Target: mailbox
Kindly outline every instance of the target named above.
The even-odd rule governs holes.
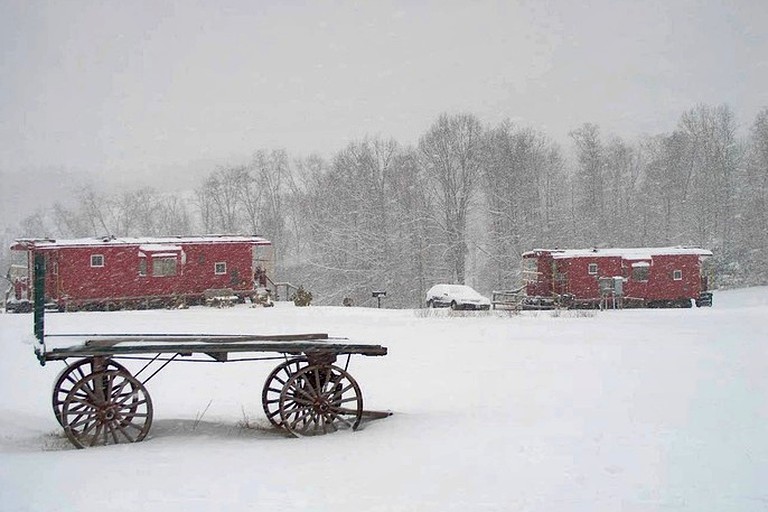
[[[376,290],[372,291],[372,297],[377,299],[377,307],[380,308],[381,306],[381,301],[382,297],[386,297],[387,292],[382,290]]]

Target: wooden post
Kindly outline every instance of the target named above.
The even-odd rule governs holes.
[[[34,300],[34,334],[37,340],[36,353],[41,365],[45,364],[44,320],[45,310],[45,258],[43,254],[39,252],[34,252],[34,282],[33,286]]]

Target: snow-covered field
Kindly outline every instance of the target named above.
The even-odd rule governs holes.
[[[429,315],[422,311],[310,307],[205,309],[55,314],[46,316],[47,332],[162,332],[275,333],[323,332],[389,346],[388,357],[354,357],[349,370],[362,386],[367,409],[393,410],[391,417],[366,423],[361,430],[312,438],[292,439],[270,428],[260,407],[261,386],[275,362],[219,364],[172,364],[148,383],[156,414],[150,437],[140,444],[74,450],[60,432],[50,406],[50,389],[62,363],[40,367],[31,350],[32,315],[0,315],[0,511],[252,511],[256,510],[371,511],[643,511],[647,510],[730,511],[768,510],[768,287],[717,292],[713,309],[631,311],[449,315],[446,310]]]

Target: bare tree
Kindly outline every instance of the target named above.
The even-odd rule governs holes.
[[[240,198],[244,215],[251,233],[263,235],[271,240],[276,248],[275,256],[278,261],[284,244],[286,228],[286,213],[284,209],[285,198],[288,193],[292,179],[288,156],[286,150],[274,150],[270,152],[262,150],[256,152],[251,162],[247,168],[249,174],[243,181]]]
[[[242,192],[247,185],[249,179],[247,167],[241,166],[239,167],[221,168],[209,175],[201,186],[196,191],[196,204],[200,213],[202,223],[206,231],[210,232],[237,233],[241,228],[240,204],[242,196]]]
[[[419,160],[428,178],[427,186],[431,193],[433,202],[437,210],[442,214],[440,223],[444,233],[445,254],[450,270],[450,279],[461,284],[465,281],[465,267],[467,251],[467,221],[469,209],[475,192],[480,183],[483,153],[483,129],[476,117],[470,114],[449,115],[443,113],[419,141]]]
[[[508,286],[519,281],[521,253],[536,246],[552,246],[564,242],[565,180],[562,157],[559,148],[543,135],[530,129],[516,129],[507,121],[488,133],[487,162],[484,174],[485,193],[490,230],[491,248],[490,252],[491,260],[490,268],[494,275],[493,282],[495,286]]]
[[[598,125],[588,123],[569,133],[576,146],[578,164],[575,175],[576,200],[575,209],[579,219],[581,239],[582,243],[594,246],[599,244],[607,221],[606,206],[606,168],[607,164],[603,144],[601,140]]]
[[[757,115],[751,127],[748,148],[746,174],[743,182],[744,200],[739,203],[742,210],[739,215],[742,225],[740,245],[741,257],[744,261],[745,265],[744,271],[747,277],[746,282],[750,284],[758,284],[762,282],[759,276],[764,275],[763,269],[765,261],[765,256],[768,252],[768,205],[768,108],[764,108]]]
[[[726,106],[713,107],[700,105],[683,114],[680,123],[680,129],[688,136],[692,177],[692,203],[687,220],[696,228],[695,236],[697,245],[717,247],[721,258],[729,259],[733,249],[731,245],[733,237],[734,217],[737,195],[736,181],[741,157],[741,149],[736,138],[736,127],[733,112]]]
[[[640,179],[642,167],[642,154],[641,150],[614,136],[605,147],[606,168],[605,179],[605,210],[604,241],[609,244],[623,246],[630,245],[638,239],[638,234],[643,228],[638,220]]]

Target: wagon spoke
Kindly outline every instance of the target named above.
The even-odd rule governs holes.
[[[303,406],[310,405],[313,403],[313,399],[309,398],[310,399],[306,398],[293,395],[293,396],[290,397],[291,401],[299,405]]]
[[[80,387],[80,391],[83,391],[94,403],[98,403],[100,401],[98,396],[96,394],[95,389],[91,389],[91,387],[87,385]],[[85,380],[81,382],[89,382]],[[77,388],[72,388],[75,389]]]
[[[288,408],[285,409],[286,413],[286,418],[292,418],[290,417],[296,418],[300,413],[306,409],[297,405],[293,405],[292,407]]]
[[[98,439],[101,433],[103,425],[101,422],[98,422],[96,431],[90,441],[90,442],[89,446],[93,447]]]
[[[84,377],[83,372],[79,369],[78,368],[76,372],[70,372],[65,374],[64,376],[64,380],[73,384],[74,385],[75,384]],[[76,379],[73,375],[73,373],[78,373],[81,377]]]
[[[314,400],[315,396],[315,395],[311,394],[302,386],[296,386],[294,382],[294,386],[290,386],[293,390],[298,392],[303,395],[309,400]],[[293,398],[295,401],[297,399],[295,395],[294,394]]]
[[[337,429],[334,424],[334,418],[327,413],[321,415],[322,420],[323,424],[323,434],[328,433],[329,428],[331,432],[335,432]]]
[[[106,382],[103,391],[105,396],[104,399],[109,400],[114,397],[113,393],[114,387],[114,380],[113,376],[109,375],[109,376],[105,375]]]
[[[119,442],[115,426],[114,421],[110,421],[108,425],[109,431],[115,444],[119,444]]]
[[[84,410],[91,406],[91,404],[87,403],[83,403],[81,404],[71,406],[69,412],[72,413],[76,413],[80,411]]]
[[[126,406],[127,403],[129,398],[133,398],[135,399],[135,395],[136,394],[132,393],[124,399],[120,401],[115,403],[120,406]],[[134,408],[140,405],[147,403],[147,402],[146,398],[145,400],[135,400],[131,402],[130,404],[130,408]]]
[[[295,412],[295,419],[290,423],[291,427],[295,427],[298,423],[300,421],[304,420],[306,424],[306,419],[309,414],[312,414],[310,409],[303,408],[299,409]]]
[[[130,435],[126,430],[124,424],[121,422],[117,424],[118,431],[119,430],[128,441],[129,442],[135,442],[135,438]]]
[[[119,386],[113,386],[114,381],[110,379],[110,391],[108,394],[113,400],[121,395],[122,391],[129,382],[125,380],[117,385]]]
[[[132,443],[136,442],[136,438],[132,434],[128,432],[123,424],[119,424],[118,427],[120,431],[126,439],[127,441]]]
[[[146,418],[148,417],[148,413],[131,413],[130,416],[125,416],[125,421],[130,421],[134,418]]]
[[[88,397],[84,397],[73,395],[71,398],[71,403],[75,403],[84,405],[85,406],[93,407],[94,405],[93,401],[91,401]],[[71,407],[70,410],[71,412]]]
[[[89,403],[93,403],[89,394],[81,390],[78,390],[73,396],[83,401],[87,401]]]
[[[142,417],[147,415],[136,414],[129,417],[119,414],[115,417],[120,419],[120,425],[123,427],[130,427],[139,430],[143,429],[141,425],[134,424],[133,419],[137,417]]]
[[[334,419],[332,420],[337,420],[343,423],[349,428],[354,428],[353,423],[348,420],[343,416],[337,412],[337,414],[333,414],[332,418]],[[331,414],[330,412],[329,415]]]
[[[84,419],[79,419],[76,421],[71,422],[68,426],[71,428],[75,428],[82,425],[86,425],[95,419],[95,414],[89,414],[85,415]],[[91,428],[87,428],[84,431],[85,434]],[[79,418],[83,418],[82,414]]]
[[[324,415],[333,432],[338,430],[336,424],[336,420],[339,420],[346,424],[347,427],[351,428],[352,424],[347,421],[343,418],[331,412],[329,412]]]

